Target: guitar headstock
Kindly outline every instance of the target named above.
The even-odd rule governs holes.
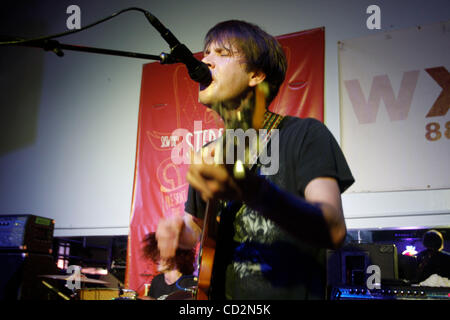
[[[224,163],[231,164],[227,155],[233,153],[233,173],[235,178],[240,179],[245,178],[245,167],[251,165],[254,157],[255,150],[259,149],[258,131],[263,128],[266,109],[267,98],[269,94],[269,87],[266,82],[262,82],[255,87],[253,92],[250,92],[241,102],[238,108],[231,110],[226,109],[221,105],[212,108],[222,116],[225,125],[225,129],[223,137],[224,141],[220,150],[216,148],[215,155],[215,163]],[[238,128],[244,131],[244,137],[241,139],[234,134],[231,139],[227,139],[228,129],[233,129],[236,134]],[[243,148],[242,155],[237,151]],[[249,140],[247,145],[245,136]],[[224,161],[225,157],[228,160]],[[250,129],[253,131],[248,131]]]
[[[226,129],[239,129],[246,130],[251,128],[257,130],[261,129],[263,126],[266,109],[267,98],[269,95],[269,86],[266,82],[262,82],[255,87],[254,91],[249,93],[246,97],[242,99],[239,106],[233,109],[227,109],[221,103],[212,106],[212,109],[218,113],[222,118]]]

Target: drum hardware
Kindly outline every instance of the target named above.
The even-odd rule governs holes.
[[[113,260],[111,264],[111,269],[126,269],[126,265],[122,265],[118,263],[117,263]]]
[[[181,281],[185,279],[190,278],[194,279],[194,281],[198,281],[198,277],[191,275],[183,275],[177,280],[175,284],[176,286],[179,290],[172,293],[167,296],[164,300],[194,300],[194,296],[197,289],[197,286],[186,287],[182,287],[180,284]]]
[[[135,291],[128,289],[124,289],[119,283],[117,288],[90,288],[72,289],[73,293],[70,297],[68,297],[52,286],[46,281],[42,280],[43,285],[44,285],[49,289],[56,293],[64,299],[67,300],[137,300],[137,294]],[[89,278],[82,274],[76,278],[73,274],[70,275],[38,275],[40,277],[57,280],[68,281],[72,281],[77,280],[82,283],[97,284],[110,284],[106,281]]]
[[[193,293],[192,291],[184,290],[178,290],[168,295],[164,300],[194,300]]]
[[[83,288],[78,291],[79,300],[136,300],[138,294],[133,290],[128,289],[108,288]]]
[[[196,293],[197,287],[198,286],[194,286],[186,288],[181,286],[180,283],[183,280],[188,278],[192,278],[193,280],[197,282],[198,280],[198,278],[196,276],[192,275],[183,275],[177,280],[175,284],[177,288],[181,291],[184,291],[189,292],[192,294]]]
[[[57,289],[49,284],[49,283],[43,280],[41,281],[43,285],[44,285],[52,291],[59,295],[60,296],[64,299],[66,300],[70,300],[70,298],[65,295]]]

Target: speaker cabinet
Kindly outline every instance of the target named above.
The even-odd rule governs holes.
[[[31,253],[15,252],[13,253],[0,253],[0,300],[51,300],[53,295],[49,290],[41,281],[44,280],[52,285],[57,285],[54,280],[39,277],[40,275],[49,274],[58,274],[56,265],[52,256],[43,254]]]

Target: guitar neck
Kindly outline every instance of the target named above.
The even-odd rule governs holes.
[[[199,272],[196,296],[196,300],[205,300],[209,299],[210,293],[210,288],[215,257],[216,245],[218,241],[218,228],[217,213],[218,205],[217,201],[211,200],[207,202],[204,218],[203,230],[201,239]],[[224,119],[226,129],[235,129],[239,128],[245,130],[251,128],[257,130],[263,127],[264,120],[264,116],[266,109],[266,98],[268,95],[268,86],[265,82],[255,87],[255,97],[249,96],[248,99],[243,100],[238,110],[223,110],[220,105],[215,109]],[[226,141],[222,145],[223,150],[216,150],[215,157],[220,157],[223,161],[228,148],[234,148],[234,140],[232,141]],[[234,171],[234,176],[239,179],[245,176],[245,170],[237,170],[235,162]],[[231,223],[227,216],[222,218],[221,228],[231,228]],[[242,160],[245,162],[245,156],[240,162],[242,166]],[[231,115],[229,118],[225,115]],[[238,178],[237,173],[241,175]],[[220,264],[224,265],[222,260]],[[226,135],[222,138],[226,139]],[[222,223],[225,222],[225,227]]]

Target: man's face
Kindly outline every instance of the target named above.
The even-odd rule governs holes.
[[[210,85],[204,88],[201,87],[199,93],[199,102],[210,107],[218,103],[222,103],[226,108],[237,108],[241,100],[246,94],[249,88],[252,73],[246,72],[246,66],[244,57],[232,44],[222,45],[217,42],[213,42],[205,49],[203,62],[209,65],[212,76],[212,81]]]

